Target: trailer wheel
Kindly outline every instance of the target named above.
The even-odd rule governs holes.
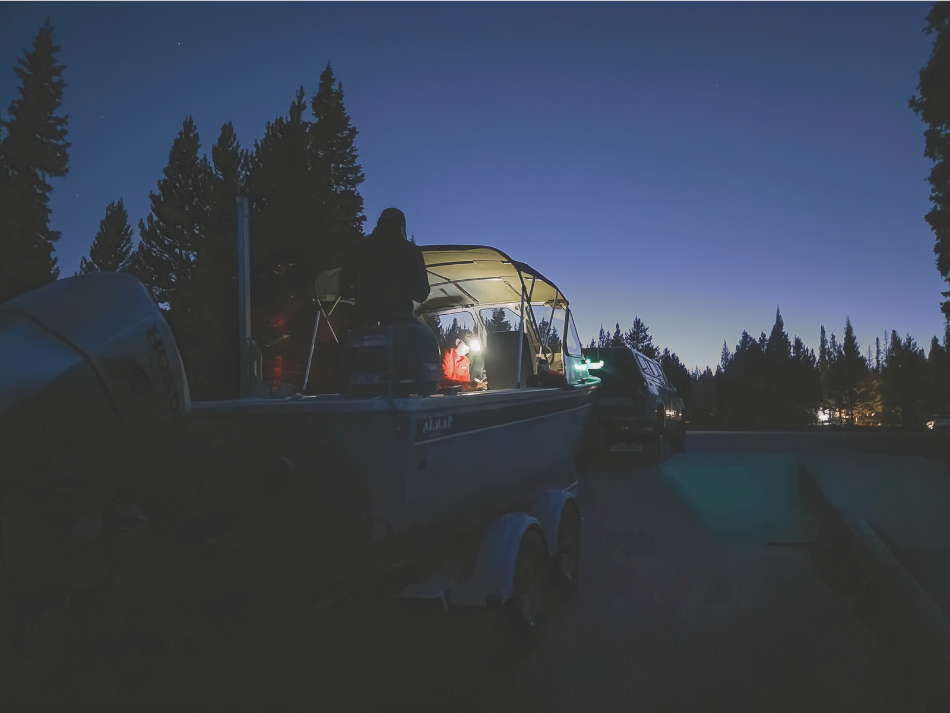
[[[577,507],[573,502],[568,502],[563,510],[558,530],[558,540],[554,571],[555,584],[562,592],[569,593],[576,591],[580,577],[581,553],[580,549],[581,535],[581,522]]]
[[[505,618],[517,643],[527,643],[537,636],[540,629],[544,613],[545,597],[549,563],[541,537],[534,529],[528,529],[523,536],[517,557],[512,597],[505,603],[506,613]]]

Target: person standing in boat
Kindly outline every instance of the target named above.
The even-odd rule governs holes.
[[[407,239],[405,214],[395,207],[383,210],[373,231],[354,252],[341,271],[340,280],[341,290],[352,290],[355,298],[355,312],[352,327],[413,321],[413,302],[423,302],[429,295],[428,277],[421,249]]]
[[[454,346],[446,349],[443,355],[443,378],[442,387],[447,388],[461,386],[466,390],[483,390],[488,386],[482,381],[472,379],[470,372],[470,361],[467,355],[472,351],[480,351],[480,342],[470,330],[463,330],[455,340]]]

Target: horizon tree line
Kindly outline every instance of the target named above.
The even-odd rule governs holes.
[[[798,428],[818,424],[820,413],[832,422],[847,425],[879,425],[921,428],[934,413],[950,413],[950,320],[946,326],[942,344],[934,335],[927,354],[909,334],[902,339],[896,331],[885,332],[863,356],[850,319],[846,315],[842,340],[820,325],[818,353],[797,335],[789,339],[779,307],[770,333],[761,332],[757,339],[745,330],[732,351],[724,339],[719,364],[714,368],[687,370],[675,353],[655,345],[646,325],[637,315],[630,329],[623,331],[617,323],[613,334],[601,327],[598,337],[590,341],[589,348],[629,347],[659,361],[669,381],[684,399],[686,411],[692,423],[739,429],[765,429]]]

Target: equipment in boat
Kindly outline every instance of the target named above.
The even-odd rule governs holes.
[[[392,324],[351,330],[344,334],[342,346],[342,362],[344,366],[344,394],[356,396],[387,396],[404,397],[414,394],[427,396],[436,392],[443,377],[439,348],[432,331],[417,321],[409,321]]]

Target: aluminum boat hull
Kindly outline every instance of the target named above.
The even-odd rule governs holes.
[[[576,450],[592,403],[593,385],[582,385],[570,389],[540,388],[507,390],[400,399],[324,396],[195,403],[187,426],[192,440],[234,449],[249,441],[269,444],[275,455],[305,477],[343,479],[356,484],[364,495],[360,514],[375,541],[405,541],[420,533],[430,542],[448,540],[503,512],[524,507],[545,488],[567,487],[576,480],[574,465]]]

